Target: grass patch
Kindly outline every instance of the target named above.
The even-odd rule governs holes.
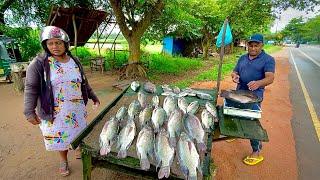
[[[200,61],[196,59],[193,59],[181,57],[173,57],[165,55],[159,54],[152,54],[144,56],[142,61],[148,62],[149,66],[148,76],[153,77],[163,74],[176,75],[181,74],[185,72],[190,70],[194,70],[198,69],[203,66],[203,62]]]
[[[265,44],[263,49],[264,49],[266,53],[271,54],[281,50],[282,48],[282,46],[278,46]]]

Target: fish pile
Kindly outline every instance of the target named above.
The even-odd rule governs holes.
[[[155,161],[159,179],[170,177],[170,170],[175,156],[177,156],[181,170],[186,179],[197,179],[197,172],[201,173],[199,153],[207,150],[205,139],[205,132],[211,132],[213,128],[214,122],[218,121],[216,108],[210,102],[206,102],[205,106],[201,108],[202,109],[200,120],[196,115],[200,109],[201,105],[198,101],[188,102],[184,96],[179,96],[179,94],[184,93],[188,95],[210,99],[207,94],[189,88],[181,91],[178,87],[171,88],[167,85],[162,86],[163,91],[168,93],[164,99],[161,107],[159,96],[153,94],[150,103],[148,100],[149,93],[156,93],[156,86],[147,81],[137,94],[137,98],[130,103],[128,107],[123,106],[118,109],[117,113],[108,120],[103,127],[100,136],[100,155],[104,156],[111,152],[113,144],[116,144],[116,149],[118,153],[118,158],[123,158],[127,157],[127,152],[137,135],[136,146],[136,154],[140,161],[140,166],[142,170],[150,170],[150,161]],[[131,84],[132,90],[137,91],[139,82],[135,81]],[[136,131],[141,128],[140,132]]]

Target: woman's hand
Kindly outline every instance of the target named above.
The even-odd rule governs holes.
[[[92,107],[93,109],[97,109],[100,105],[100,101],[98,100],[94,102]]]

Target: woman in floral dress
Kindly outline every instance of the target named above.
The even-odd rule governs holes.
[[[72,56],[69,50],[69,38],[65,31],[55,26],[46,26],[41,33],[41,40],[45,53],[37,56],[28,67],[25,84],[25,108],[24,113],[28,121],[35,125],[39,125],[43,135],[46,150],[51,151],[58,151],[61,157],[61,161],[59,171],[62,176],[66,176],[70,174],[67,155],[69,146],[71,142],[86,126],[86,106],[88,99],[92,99],[95,105],[101,104],[88,83],[82,67],[78,59]]]

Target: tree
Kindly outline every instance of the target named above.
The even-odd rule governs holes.
[[[128,42],[130,54],[129,55],[129,64],[126,68],[126,73],[127,77],[137,77],[146,76],[146,72],[144,68],[139,64],[140,60],[140,46],[141,38],[146,30],[151,25],[153,20],[160,16],[164,8],[165,4],[164,0],[141,0],[137,1],[117,0],[109,0],[118,24],[123,35]]]
[[[296,42],[301,41],[302,37],[302,34],[304,30],[303,27],[304,27],[304,23],[302,17],[298,17],[300,18],[295,18],[291,19],[289,23],[287,25],[282,32],[283,32],[284,35],[288,37],[292,40]]]

